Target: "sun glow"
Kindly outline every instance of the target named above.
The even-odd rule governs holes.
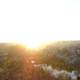
[[[59,40],[80,40],[80,9],[80,4],[79,0],[74,0],[74,2],[71,0],[11,0],[0,0],[0,28],[1,26],[0,33],[0,42],[13,42],[22,43],[29,47],[30,48],[36,48],[40,46],[40,45],[44,45],[46,43]],[[74,3],[75,2],[77,3]]]
[[[43,34],[45,33],[40,33],[36,34],[34,31],[34,34],[31,35],[30,33],[28,38],[27,36],[17,37],[15,39],[15,43],[18,43],[23,44],[27,47],[31,49],[36,49],[42,46],[44,46],[44,45],[53,41],[53,42],[58,40],[55,38],[51,38],[51,35],[50,37],[51,34],[49,36],[49,33]],[[28,31],[28,33],[29,33],[29,32]],[[27,34],[27,33],[26,32],[26,34]],[[9,40],[9,42],[10,42],[10,41]]]

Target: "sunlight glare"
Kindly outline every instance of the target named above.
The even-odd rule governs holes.
[[[44,43],[52,42],[59,40],[80,40],[80,9],[80,1],[78,0],[11,0],[0,0],[0,28],[1,26],[0,33],[0,42],[12,42],[23,43],[30,48],[36,48],[40,46],[40,45],[44,45]],[[71,2],[76,2],[76,4],[74,3]]]

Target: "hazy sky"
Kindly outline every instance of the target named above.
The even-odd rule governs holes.
[[[10,41],[23,42],[30,43],[31,40],[32,44],[35,43],[35,44],[48,41],[59,40],[67,40],[80,39],[80,7],[80,0],[0,0],[0,41]]]

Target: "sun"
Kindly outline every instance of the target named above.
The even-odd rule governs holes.
[[[24,43],[28,48],[33,49],[37,49],[39,47],[40,43],[36,43],[30,42],[24,42]]]
[[[48,37],[41,35],[43,34],[39,35],[40,34],[36,35],[33,35],[33,37],[31,36],[30,38],[26,38],[25,41],[22,42],[29,48],[32,49],[38,49],[39,48],[45,44],[49,42],[50,42],[49,37],[48,35]]]
[[[40,40],[42,39],[38,39],[38,41],[36,37],[33,39],[29,38],[25,38],[25,37],[21,39],[18,38],[20,37],[16,38],[16,40],[12,42],[13,41],[8,41],[12,43],[17,43],[23,45],[29,49],[37,49],[42,45],[45,43]]]
[[[24,36],[20,37],[22,36],[18,37],[15,37],[16,40],[15,41],[16,43],[23,44],[27,47],[31,49],[38,49],[43,46],[47,43],[50,43],[51,41],[51,37],[50,39],[49,35],[45,36],[44,34],[32,34],[31,36],[30,34],[28,38],[28,36]],[[56,41],[54,40],[52,40],[52,41]]]
[[[23,42],[28,48],[33,49],[38,49],[46,43],[46,40],[45,42],[40,39],[36,40],[36,38],[34,39],[31,40],[31,38],[28,42],[28,40]]]
[[[32,49],[38,49],[45,46],[47,44],[54,42],[56,42],[55,38],[54,40],[50,40],[49,36],[47,37],[42,37],[42,35],[37,38],[38,37],[36,37],[32,39],[25,39],[27,40],[22,42],[29,48]]]
[[[17,34],[14,33],[14,35],[15,37],[12,38],[12,40],[10,36],[7,36],[7,39],[3,39],[6,41],[1,40],[4,42],[8,42],[15,43],[22,44],[26,47],[30,49],[38,49],[46,44],[53,42],[55,42],[55,41],[60,39],[57,39],[57,36],[51,33],[47,33],[39,32],[41,33],[36,33],[36,29],[34,33],[33,32],[29,32],[27,31],[24,35],[24,31],[20,34],[17,33]],[[56,38],[54,37],[51,36],[56,36]],[[16,35],[20,35],[21,36],[18,36]]]

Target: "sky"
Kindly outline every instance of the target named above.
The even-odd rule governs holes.
[[[60,40],[80,40],[80,8],[80,0],[0,0],[0,42],[16,42],[25,43],[32,46],[36,46],[40,44],[42,44],[46,42]]]

